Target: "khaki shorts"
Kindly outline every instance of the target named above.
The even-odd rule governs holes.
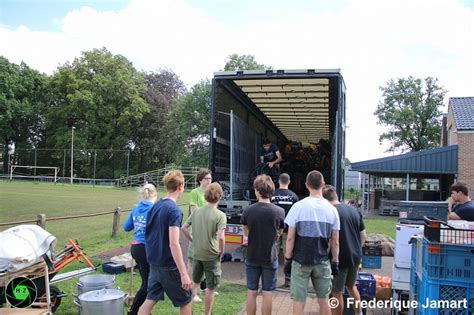
[[[194,283],[202,283],[205,274],[206,284],[207,288],[213,290],[219,285],[221,276],[221,265],[220,258],[216,258],[215,260],[209,261],[202,261],[194,259],[193,262],[193,268],[192,277]]]
[[[355,283],[357,278],[358,271],[358,267],[348,267],[339,270],[338,275],[334,276],[332,282],[333,291],[339,292],[343,292],[345,286],[349,288],[355,287]]]
[[[315,265],[302,265],[294,260],[292,261],[291,283],[291,298],[297,302],[305,302],[308,292],[308,281],[310,278],[318,298],[328,298],[331,291],[332,283],[331,269],[329,261],[324,261]]]

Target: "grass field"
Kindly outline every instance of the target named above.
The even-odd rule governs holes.
[[[139,201],[138,192],[134,189],[117,189],[109,187],[57,184],[39,183],[16,181],[0,181],[0,223],[24,220],[35,220],[38,213],[45,214],[46,218],[111,211],[116,207],[120,207],[125,210],[130,209]],[[47,222],[46,229],[58,239],[56,250],[66,243],[69,238],[77,240],[87,253],[89,257],[100,252],[125,246],[129,244],[132,239],[132,233],[126,233],[121,230],[116,238],[111,238],[113,215],[109,215]],[[240,284],[228,283],[223,283],[219,290],[220,294],[217,298],[213,314],[236,314],[242,307],[246,297],[246,288]],[[367,233],[382,233],[394,237],[396,218],[371,218],[365,220]],[[69,293],[69,297],[64,298],[57,314],[66,314],[77,313],[77,309],[73,303],[73,298],[71,294],[77,292],[77,278],[57,284],[59,288]],[[168,301],[156,308],[153,314],[178,314],[178,309],[174,309]],[[124,291],[128,291],[129,274],[121,274],[116,277],[116,282]],[[178,202],[181,206],[185,217],[187,217],[188,203],[188,193],[185,193]],[[63,271],[80,269],[85,266],[77,264],[72,264]],[[203,303],[193,306],[194,312],[203,313]],[[121,214],[121,224],[127,218],[129,211]],[[10,226],[1,226],[0,231],[7,229]],[[93,263],[102,263],[94,258]],[[160,197],[165,193],[161,192]]]

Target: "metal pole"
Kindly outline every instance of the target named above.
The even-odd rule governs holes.
[[[65,148],[63,151],[63,176],[62,176],[64,179],[65,175],[65,170],[66,156],[67,152]]]
[[[93,175],[94,181],[93,179],[93,184],[95,187],[96,177],[96,164],[97,150],[95,150],[94,155],[94,164]]]
[[[71,138],[71,168],[70,179],[70,183],[73,184],[73,158],[74,152],[73,154],[74,148],[74,131],[75,127],[73,125],[72,129]]]
[[[37,150],[35,147],[34,156],[34,179],[36,182],[36,177],[37,173],[36,175],[37,158]]]
[[[409,201],[410,184],[410,175],[411,174],[407,173],[406,178],[406,201]]]
[[[128,150],[127,153],[127,170],[126,172],[128,178],[129,175],[129,171],[130,155],[130,150]]]
[[[234,138],[233,129],[234,121],[233,110],[231,110],[230,113],[230,199],[232,202],[233,198],[233,180],[234,162]]]

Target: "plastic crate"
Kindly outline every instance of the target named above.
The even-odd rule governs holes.
[[[424,217],[424,234],[425,238],[431,242],[445,243],[463,245],[474,245],[474,230],[466,229],[460,229],[449,225],[445,221],[430,217]]]
[[[422,245],[422,262],[423,274],[424,274],[433,279],[449,279],[474,284],[474,245],[468,245],[444,244],[442,243],[430,242],[424,238]]]
[[[362,248],[363,254],[363,255],[368,256],[382,256],[382,246],[380,241],[372,241],[374,242],[367,241]]]
[[[435,280],[425,276],[422,280],[417,299],[418,303],[417,314],[430,315],[455,315],[459,314],[466,315],[470,314],[474,308],[474,284],[447,280]],[[462,304],[456,305],[460,308],[448,308],[444,307],[436,308],[431,307],[425,308],[427,298],[430,301],[462,301],[466,298],[466,305]]]
[[[363,268],[374,269],[380,269],[382,266],[382,257],[380,256],[362,256],[362,266]]]
[[[359,272],[355,283],[360,295],[362,299],[364,299],[368,300],[376,296],[376,282],[375,278],[372,273],[363,272]],[[345,286],[343,294],[347,295],[349,294],[346,287]]]

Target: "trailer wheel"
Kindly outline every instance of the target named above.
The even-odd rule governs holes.
[[[51,309],[52,313],[55,313],[58,307],[60,306],[63,292],[57,287],[55,286],[50,286],[51,305]],[[41,297],[37,298],[37,300],[46,301],[47,297],[45,292]],[[43,306],[45,307],[40,307],[43,308],[47,308],[47,306]]]

